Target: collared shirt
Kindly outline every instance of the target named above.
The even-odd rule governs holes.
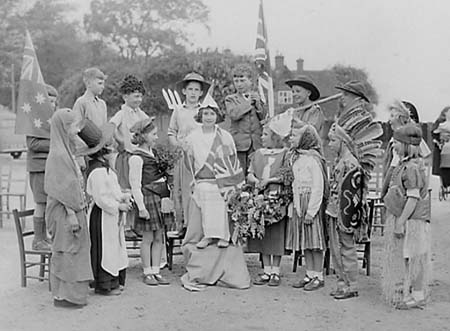
[[[116,125],[116,138],[119,144],[119,148],[123,148],[131,153],[133,149],[134,151],[134,147],[131,143],[131,136],[130,129],[138,122],[147,118],[149,118],[147,114],[139,108],[133,109],[125,104],[123,104],[120,109],[110,120],[110,122]]]
[[[73,107],[73,110],[76,114],[79,120],[89,119],[100,128],[107,123],[107,109],[105,101],[101,99],[97,96],[94,96],[90,91],[86,90],[86,91],[82,96],[77,99]]]
[[[184,102],[183,105],[174,109],[170,119],[168,130],[168,136],[172,136],[176,137],[178,141],[183,141],[192,131],[200,126],[200,123],[195,121],[194,117],[198,112],[201,104],[199,104],[193,108],[188,108]]]

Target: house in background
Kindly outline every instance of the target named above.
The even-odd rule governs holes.
[[[292,79],[299,75],[305,75],[311,78],[319,89],[322,99],[340,92],[334,88],[339,84],[334,73],[332,70],[304,70],[304,60],[301,58],[297,59],[297,66],[295,70],[291,70],[284,64],[284,55],[275,55],[275,66],[272,73],[274,84],[275,108],[277,114],[293,106],[292,94],[289,88],[285,83],[286,80]],[[336,100],[323,104],[321,107],[325,115],[328,120],[333,120],[335,112],[338,108],[338,101]]]

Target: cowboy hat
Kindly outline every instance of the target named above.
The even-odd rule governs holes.
[[[204,92],[208,90],[211,84],[206,81],[203,76],[195,72],[191,72],[191,73],[186,74],[184,78],[180,81],[176,83],[176,86],[180,91],[185,88],[188,83],[192,81],[200,83],[202,87],[202,91]]]
[[[362,82],[355,80],[353,80],[348,82],[341,86],[335,86],[335,88],[352,94],[360,97],[366,101],[370,103],[369,99],[366,95],[366,90]]]
[[[301,75],[294,79],[288,80],[284,83],[286,84],[290,87],[297,85],[302,87],[310,91],[311,93],[309,97],[310,101],[314,101],[320,98],[320,93],[318,89],[312,79],[307,76]]]

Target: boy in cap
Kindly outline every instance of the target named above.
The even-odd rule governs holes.
[[[247,178],[249,162],[249,155],[258,149],[262,147],[261,137],[262,133],[262,121],[266,118],[267,112],[263,104],[259,95],[256,91],[252,91],[252,69],[246,64],[240,64],[234,68],[232,72],[233,80],[237,93],[227,96],[225,99],[226,112],[231,121],[229,130],[233,137],[236,147],[239,160],[244,171],[245,176]]]
[[[181,106],[174,109],[169,122],[168,135],[169,143],[174,147],[179,147],[184,148],[186,144],[186,137],[199,125],[194,118],[197,114],[200,107],[200,100],[207,92],[210,86],[205,80],[203,76],[195,72],[190,72],[183,79],[177,83],[177,88],[185,96],[185,100]],[[173,196],[176,214],[177,224],[180,229],[180,234],[184,233],[188,223],[188,211],[190,192],[190,184],[192,180],[192,176],[190,172],[184,165],[183,159],[180,159],[174,171],[174,181]]]
[[[325,119],[323,112],[318,105],[311,105],[312,102],[318,100],[320,97],[320,92],[311,78],[301,75],[294,79],[285,82],[291,89],[295,107],[301,107],[306,109],[301,109],[293,111],[293,119],[307,123],[315,127],[320,137]]]
[[[41,137],[27,136],[26,139],[27,149],[27,170],[29,173],[29,179],[35,205],[33,217],[34,238],[32,244],[32,250],[50,250],[49,240],[47,238],[47,234],[45,220],[45,213],[47,197],[44,188],[45,167],[50,147],[50,139]],[[56,110],[58,93],[56,89],[52,86],[47,84],[46,86],[48,97],[54,111]]]

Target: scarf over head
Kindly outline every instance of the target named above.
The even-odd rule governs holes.
[[[45,176],[45,190],[47,195],[57,200],[66,206],[76,211],[82,210],[85,206],[85,202],[82,184],[81,172],[79,170],[71,150],[70,138],[68,134],[71,125],[76,120],[73,112],[68,109],[59,109],[54,114],[51,119],[50,150],[46,165]]]

